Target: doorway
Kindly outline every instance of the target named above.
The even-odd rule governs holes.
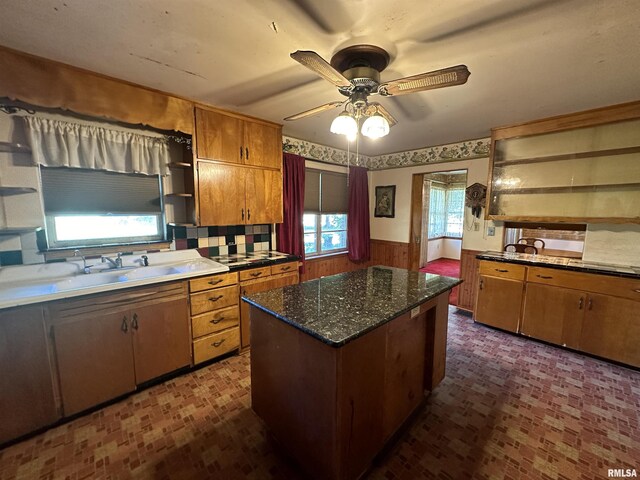
[[[409,251],[411,269],[460,278],[460,260],[464,230],[464,200],[467,181],[467,170],[446,170],[419,174],[415,174],[412,179],[411,240]],[[450,297],[450,303],[455,305],[457,301],[457,287]]]

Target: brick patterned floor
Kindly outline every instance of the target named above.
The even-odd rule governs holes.
[[[607,478],[607,468],[634,468],[640,472],[640,373],[634,371],[480,326],[451,309],[447,376],[401,438],[377,463],[367,478],[379,480],[432,478],[443,479],[552,479],[589,480]],[[137,393],[124,400],[0,451],[0,479],[81,479],[88,478],[123,479],[304,479],[267,437],[264,427],[250,409],[249,356],[236,356]]]

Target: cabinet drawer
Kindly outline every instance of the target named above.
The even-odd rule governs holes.
[[[272,276],[273,275],[297,271],[298,267],[298,261],[294,262],[289,262],[271,266],[270,272]]]
[[[242,281],[255,280],[253,279],[269,276],[271,273],[271,267],[267,266],[267,267],[256,268],[248,270],[240,271],[239,274],[239,278],[242,283]]]
[[[238,327],[234,327],[199,339],[193,342],[194,365],[219,356],[239,348],[239,342],[240,336]]]
[[[539,267],[530,267],[527,276],[527,281],[533,283],[538,283],[568,288],[620,297],[640,301],[640,280],[635,279],[588,273],[567,271],[559,269],[554,269]]]
[[[192,317],[192,335],[193,339],[206,335],[224,330],[239,325],[239,307],[235,304],[234,306],[199,315]]]
[[[525,278],[526,266],[499,262],[480,261],[479,271],[480,275],[492,276],[517,280],[524,280]]]
[[[238,276],[236,272],[231,273],[220,274],[194,279],[189,281],[189,286],[191,293],[232,285],[238,283]]]
[[[191,315],[196,315],[210,311],[215,310],[237,304],[239,299],[239,289],[237,285],[225,287],[194,294],[192,294],[190,299],[191,305]]]

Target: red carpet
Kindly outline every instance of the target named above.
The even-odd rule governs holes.
[[[420,269],[420,272],[431,273],[451,277],[460,278],[460,261],[452,259],[442,258],[427,263],[424,267]],[[458,286],[453,288],[449,298],[449,304],[456,305],[458,297]]]

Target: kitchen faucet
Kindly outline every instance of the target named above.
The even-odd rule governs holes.
[[[94,266],[92,265],[87,265],[86,258],[85,256],[81,254],[80,250],[75,249],[77,250],[74,250],[74,257],[80,256],[83,262],[83,271],[86,275],[87,274],[91,273],[90,267]]]
[[[122,257],[121,259],[122,253],[118,252],[116,257],[114,261],[114,259],[107,256],[102,256],[101,259],[102,263],[106,263],[107,261],[110,265],[112,269],[113,268],[117,269],[122,268]]]

